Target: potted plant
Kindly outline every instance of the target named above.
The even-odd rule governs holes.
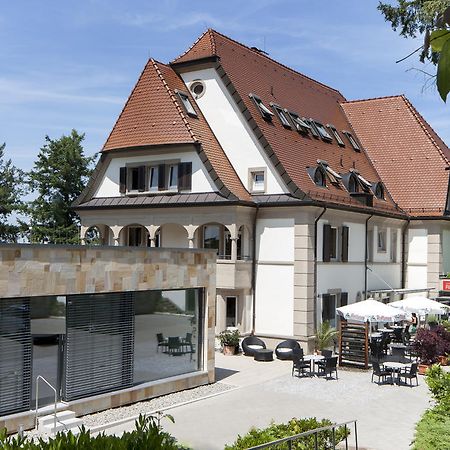
[[[438,321],[436,316],[432,314],[431,314],[427,316],[426,321],[430,330],[434,330],[437,326],[438,325]]]
[[[221,344],[223,348],[224,355],[234,355],[239,344],[239,339],[240,335],[238,330],[225,330],[220,333],[218,337]]]
[[[331,346],[338,333],[338,332],[335,328],[331,326],[329,321],[326,321],[321,324],[317,330],[315,342],[316,342],[316,350],[319,354],[323,350]]]
[[[439,362],[439,356],[443,356],[450,352],[450,333],[446,331],[444,327],[440,326],[436,326],[434,330],[420,329],[417,331],[416,338],[413,344],[413,347],[418,356],[420,361],[419,368],[419,373],[424,374],[430,365]]]

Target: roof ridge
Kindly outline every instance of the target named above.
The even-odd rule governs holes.
[[[211,50],[213,55],[215,55],[217,50],[216,48],[216,44],[214,34],[214,30],[210,28],[207,30],[210,38]]]
[[[392,94],[394,95],[381,96],[369,98],[362,99],[348,100],[340,103],[353,103],[364,102],[369,101],[386,99],[395,98],[399,98],[404,97],[404,94]]]
[[[103,151],[105,147],[113,133],[127,106],[135,91],[146,69],[150,62],[150,59],[149,59],[142,70],[140,75],[139,76],[138,80],[134,86],[123,107],[106,140],[102,147],[102,151]]]
[[[211,33],[215,33],[228,40],[232,42],[253,52],[254,54],[264,58],[292,72],[316,83],[327,89],[331,90],[339,94],[345,98],[340,91],[327,85],[308,76],[284,64],[283,64],[267,55],[263,53],[256,51],[250,47],[213,29],[208,29]]]
[[[434,129],[427,122],[414,107],[411,102],[407,99],[405,95],[400,96],[407,106],[413,116],[419,124],[431,142],[436,148],[441,157],[446,164],[450,167],[450,162],[448,158],[447,158],[442,150],[439,145],[430,133],[424,123],[435,133]]]
[[[209,28],[203,32],[194,42],[190,47],[181,54],[175,58],[171,61],[172,63],[183,57],[192,50],[197,43],[207,34],[209,34],[211,47],[211,51],[215,50],[215,42],[213,46],[211,43],[211,31],[214,31],[210,28]]]
[[[178,112],[180,116],[182,121],[186,127],[193,140],[197,143],[199,141],[195,135],[178,102],[177,101],[175,96],[165,80],[163,75],[158,66],[158,63],[155,59],[151,58],[150,60],[158,76],[165,88],[167,92]],[[167,67],[164,63],[159,63]]]

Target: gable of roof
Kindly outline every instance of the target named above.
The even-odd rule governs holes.
[[[441,216],[445,213],[449,176],[447,168],[450,164],[450,150],[424,119],[403,95],[395,96],[345,102],[342,106],[364,146],[368,154],[394,199],[404,211],[413,216]]]
[[[342,186],[330,185],[326,188],[316,186],[310,177],[307,168],[317,166],[317,160],[326,160],[334,171],[344,173],[357,169],[364,178],[372,182],[380,182],[380,178],[364,151],[355,152],[348,143],[344,148],[337,145],[336,141],[329,143],[311,136],[300,135],[297,131],[286,129],[275,116],[271,122],[264,119],[249,94],[256,94],[266,106],[275,103],[306,118],[312,118],[324,124],[333,124],[339,131],[348,130],[358,139],[340,104],[346,100],[338,91],[295,71],[281,64],[258,51],[247,47],[213,30],[207,30],[190,49],[172,63],[175,70],[190,61],[194,64],[196,59],[200,60],[212,56],[218,56],[216,68],[225,85],[259,140],[276,169],[287,185],[291,193],[300,198],[336,203],[348,204],[358,208],[362,205]],[[385,201],[374,199],[374,207],[385,210],[399,210],[388,195]]]

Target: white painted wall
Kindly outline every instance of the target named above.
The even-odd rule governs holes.
[[[441,271],[445,273],[446,273],[450,272],[450,230],[448,229],[443,229],[442,232],[442,252],[443,262]]]
[[[213,192],[217,190],[214,185],[196,152],[190,150],[189,152],[149,154],[131,157],[121,156],[112,158],[95,194],[94,197],[120,197],[119,188],[119,176],[120,168],[127,164],[140,163],[149,164],[155,162],[157,165],[160,161],[169,160],[178,160],[181,162],[192,162],[192,193]]]
[[[257,268],[256,291],[256,334],[270,334],[288,336],[293,336],[293,293],[294,271],[293,265],[262,265],[258,264]]]
[[[162,247],[169,248],[188,248],[189,244],[187,232],[184,227],[176,224],[164,224],[161,229],[161,235]]]
[[[401,263],[373,264],[369,263],[368,266],[372,271],[368,270],[368,290],[385,289],[389,289],[389,286],[396,288],[401,288]]]
[[[256,233],[257,240],[256,245],[256,256],[258,261],[283,261],[294,262],[294,219],[286,218],[278,218],[262,219],[257,220]]]
[[[183,79],[188,86],[191,81],[200,79],[205,83],[206,89],[204,94],[196,100],[198,105],[241,180],[244,186],[248,187],[248,172],[249,168],[267,167],[267,188],[266,193],[272,194],[288,192],[282,180],[276,173],[245,118],[241,114],[234,101],[218,75],[215,69],[210,68],[181,74]]]
[[[427,279],[428,281],[427,273],[428,251],[428,234],[427,229],[417,228],[410,228],[408,231],[408,247],[407,270],[407,288],[422,288],[427,287]]]

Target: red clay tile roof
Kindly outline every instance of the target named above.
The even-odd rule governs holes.
[[[230,91],[236,89],[237,93],[269,145],[267,152],[275,152],[277,168],[282,176],[286,171],[288,176],[302,192],[312,199],[336,203],[350,204],[357,207],[361,206],[345,189],[330,184],[326,189],[316,186],[307,173],[307,167],[316,167],[318,159],[327,161],[332,169],[343,174],[356,167],[364,178],[372,182],[381,181],[379,176],[372,165],[364,150],[359,153],[354,151],[344,136],[345,148],[339,147],[336,142],[328,143],[310,136],[304,136],[293,130],[285,129],[276,116],[271,122],[265,121],[249,95],[254,92],[267,106],[272,102],[308,118],[312,118],[324,124],[332,123],[340,131],[347,130],[356,136],[341,106],[345,99],[339,92],[291,69],[273,60],[267,56],[243,45],[213,30],[207,30],[188,51],[174,61],[173,66],[209,56],[218,56],[224,72],[223,77]],[[386,201],[374,199],[374,207],[386,210],[396,210],[396,206],[388,195]]]
[[[450,150],[404,96],[389,97],[347,102],[342,105],[368,154],[394,199],[402,209],[412,216],[440,216],[444,214],[448,186],[449,172],[445,170],[450,164]]]
[[[202,160],[209,161],[212,167],[209,171],[212,178],[221,193],[227,197],[229,193],[242,200],[250,201],[251,197],[244,187],[208,125],[191,97],[191,102],[197,112],[198,118],[191,117],[184,113],[175,94],[176,89],[181,90],[189,94],[182,80],[169,66],[159,63],[151,59],[146,65],[140,77],[103,148],[104,153],[113,150],[136,147],[167,144],[197,144],[198,151]]]

